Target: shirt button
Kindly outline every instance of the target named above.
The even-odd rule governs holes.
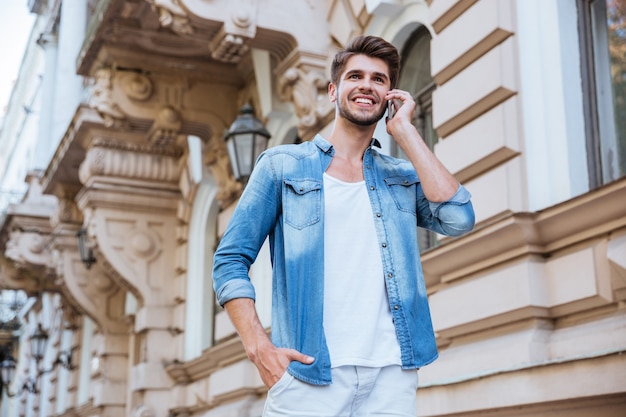
[[[395,305],[394,308],[394,310],[399,310],[399,306],[397,305]]]
[[[387,276],[388,278],[392,278],[393,274],[392,273],[388,273]]]
[[[370,190],[375,190],[375,187],[374,186],[370,186]]]
[[[376,215],[379,219],[381,217],[381,213],[376,213]]]
[[[404,180],[404,184],[408,184],[408,180]]]
[[[386,243],[382,243],[382,247],[385,248],[387,247],[387,244]]]

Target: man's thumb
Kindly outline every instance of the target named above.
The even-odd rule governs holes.
[[[295,350],[293,350],[293,355],[292,359],[305,364],[310,364],[314,362],[315,358],[304,354]]]

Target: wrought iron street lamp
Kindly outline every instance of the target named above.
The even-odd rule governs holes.
[[[39,324],[36,330],[33,334],[30,339],[31,355],[37,363],[42,360],[45,353],[48,339],[48,334],[43,328],[41,324]]]
[[[15,376],[17,362],[10,353],[11,346],[3,346],[0,350],[0,394],[4,389],[9,397],[20,395],[25,391],[33,393],[38,393],[38,381],[41,376],[51,372],[59,365],[68,370],[76,369],[72,362],[72,351],[61,351],[49,369],[41,369],[38,364],[43,358],[45,353],[49,336],[40,323],[36,330],[30,337],[31,357],[35,360],[37,369],[36,376],[28,378],[20,387],[18,391],[14,393],[9,390],[9,386],[12,382]]]
[[[87,233],[86,229],[82,228],[77,232],[77,239],[80,258],[84,265],[85,265],[86,269],[90,269],[91,265],[96,262],[93,252],[87,241]]]
[[[267,147],[268,142],[271,136],[263,125],[261,121],[254,117],[254,110],[248,103],[242,107],[238,116],[224,135],[235,180],[246,183],[252,171],[255,162],[258,157]]]
[[[3,358],[0,364],[0,392],[1,388],[8,387],[12,382],[15,375],[16,365],[16,360],[8,352],[4,351],[2,353]]]

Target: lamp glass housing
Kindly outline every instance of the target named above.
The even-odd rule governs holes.
[[[7,386],[11,384],[15,375],[16,369],[16,362],[14,358],[10,355],[6,356],[0,363],[0,378],[3,385]]]
[[[36,331],[31,337],[30,343],[31,347],[31,354],[33,358],[37,361],[41,360],[44,356],[48,339],[48,334],[43,329],[40,324]]]
[[[252,171],[255,162],[258,157],[267,147],[268,141],[271,136],[265,128],[260,120],[254,117],[254,111],[250,105],[245,105],[240,109],[240,114],[235,120],[224,136],[227,145],[228,153],[235,179],[239,181],[247,181]]]
[[[90,269],[91,265],[96,262],[96,259],[94,258],[92,249],[89,246],[87,240],[87,233],[86,229],[82,228],[76,233],[79,253],[80,258],[83,263],[87,269]]]

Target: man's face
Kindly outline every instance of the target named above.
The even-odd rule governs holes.
[[[384,115],[386,108],[386,102],[384,98],[390,87],[390,82],[387,65],[383,60],[362,55],[355,55],[348,59],[344,70],[340,77],[338,85],[330,84],[329,89],[329,96],[332,102],[336,103],[339,116],[357,125],[364,126],[370,126],[377,123]]]

